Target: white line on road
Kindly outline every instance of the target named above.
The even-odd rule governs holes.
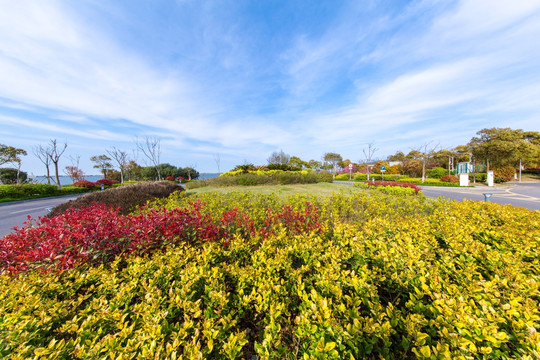
[[[40,207],[36,208],[28,209],[17,211],[12,212],[11,214],[16,214],[25,212],[29,212],[31,211],[44,209],[44,207]]]

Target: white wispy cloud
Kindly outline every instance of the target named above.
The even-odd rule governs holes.
[[[302,26],[290,33],[274,28],[280,24],[265,17],[250,21],[239,20],[248,4],[183,1],[166,3],[171,11],[159,29],[123,8],[122,4],[50,0],[45,2],[0,0],[0,110],[1,136],[16,134],[23,127],[40,130],[31,136],[47,139],[57,134],[105,147],[112,141],[131,142],[135,136],[160,136],[172,156],[203,156],[218,153],[255,162],[264,162],[270,151],[279,149],[305,157],[317,158],[326,151],[342,152],[344,156],[356,159],[366,142],[379,142],[380,153],[392,153],[438,137],[449,146],[467,142],[467,136],[484,127],[505,126],[535,129],[540,111],[540,47],[536,45],[540,36],[540,0],[523,0],[517,4],[501,0],[417,1],[389,6],[376,1],[331,5],[339,8],[323,27]],[[153,31],[144,44],[135,43],[138,36]],[[266,34],[256,21],[269,21]],[[131,30],[138,31],[136,36],[126,36]]]
[[[375,49],[376,56],[365,58],[380,64],[392,63],[393,77],[372,83],[368,88],[358,88],[355,94],[356,101],[322,115],[314,114],[314,125],[307,131],[314,143],[337,147],[345,147],[376,140],[383,143],[384,150],[391,151],[401,144],[405,147],[436,137],[445,137],[448,132],[456,133],[457,129],[480,130],[474,126],[513,126],[510,119],[501,116],[509,112],[526,109],[540,113],[537,94],[540,77],[540,68],[536,60],[540,54],[538,47],[532,46],[540,34],[540,1],[527,2],[523,9],[517,10],[518,6],[506,2],[464,1],[441,12],[423,34],[405,37],[401,34],[396,35],[402,41],[396,49],[396,41],[386,41],[387,47],[379,46]],[[396,62],[402,64],[401,70],[395,68]],[[535,123],[530,122],[528,128],[534,128]],[[392,61],[398,53],[400,60]],[[423,133],[426,139],[418,138]],[[307,83],[312,82],[308,76]]]

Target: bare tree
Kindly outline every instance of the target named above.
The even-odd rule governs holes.
[[[51,150],[49,146],[45,147],[41,145],[37,146],[35,146],[32,150],[32,151],[37,158],[45,165],[46,169],[47,182],[50,186],[51,181],[50,172],[51,154]]]
[[[195,171],[195,167],[197,166],[196,164],[194,165],[192,164],[185,168],[186,172],[187,170],[188,176],[188,180],[191,180],[191,172],[194,171]]]
[[[50,142],[50,152],[49,156],[51,161],[54,165],[55,169],[55,176],[57,185],[59,190],[61,189],[61,185],[59,177],[59,173],[58,166],[60,158],[63,154],[65,151],[67,147],[67,143],[65,141],[63,145],[58,144],[56,139],[51,139]]]
[[[161,152],[160,139],[156,137],[151,138],[146,136],[144,140],[135,139],[135,143],[138,150],[140,150],[143,154],[150,162],[155,167],[159,180],[162,180],[160,170],[159,168]]]
[[[290,155],[283,152],[285,151],[281,150],[279,151],[281,152],[274,151],[267,160],[268,164],[281,164],[283,165],[288,163],[290,159]]]
[[[74,183],[79,181],[84,180],[84,173],[80,168],[80,155],[74,156],[69,156],[72,165],[70,166],[66,166],[64,169],[64,173],[71,178],[72,182]]]
[[[366,162],[367,178],[368,182],[370,178],[370,170],[369,165],[373,159],[373,156],[376,151],[380,149],[376,148],[375,149],[374,143],[367,143],[368,146],[367,151],[364,147],[363,151],[365,158]]]
[[[438,144],[434,146],[429,146],[431,145],[433,141],[429,141],[429,142],[424,143],[421,145],[416,149],[411,149],[417,151],[422,162],[422,182],[423,184],[425,180],[426,166],[427,161],[432,157],[436,150],[438,146]]]
[[[222,173],[220,171],[220,164],[221,160],[220,155],[221,154],[217,153],[215,154],[214,155],[214,159],[216,163],[218,171],[218,174]]]
[[[116,163],[120,169],[121,181],[122,185],[124,182],[124,173],[127,167],[129,161],[127,152],[125,151],[120,150],[113,146],[112,149],[105,150]]]

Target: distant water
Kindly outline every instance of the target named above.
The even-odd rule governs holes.
[[[69,185],[73,184],[73,182],[71,178],[67,176],[59,176],[60,181],[61,185]],[[35,176],[30,178],[36,182],[39,183],[47,184],[47,180],[46,176]],[[84,177],[84,179],[89,181],[94,182],[103,178],[103,176],[99,175],[89,175]],[[54,174],[51,178],[51,184],[55,185],[55,179]]]
[[[199,179],[202,180],[218,177],[220,173],[200,173]],[[73,183],[70,177],[66,176],[59,176],[61,185],[70,185]],[[84,177],[84,179],[89,181],[94,182],[103,178],[101,175],[89,175]],[[46,176],[35,176],[31,178],[36,182],[39,183],[47,183]],[[51,184],[55,184],[54,179],[54,175],[51,178]]]
[[[204,180],[217,177],[219,176],[219,173],[200,173],[199,179],[197,180]]]

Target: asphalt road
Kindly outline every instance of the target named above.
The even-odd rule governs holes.
[[[53,198],[39,199],[28,201],[4,204],[0,204],[0,238],[12,232],[14,226],[22,226],[29,214],[33,219],[37,220],[39,217],[44,216],[49,212],[49,210],[57,205],[68,201],[74,199],[79,195],[73,196],[65,196]]]
[[[540,182],[523,182],[521,183],[510,183],[503,186],[488,187],[486,186],[477,186],[473,188],[463,188],[427,187],[422,187],[422,191],[426,196],[435,198],[441,196],[460,201],[465,200],[485,201],[484,193],[492,194],[488,201],[500,204],[509,204],[514,206],[523,207],[532,210],[540,210]]]
[[[439,187],[427,186],[421,187],[424,194],[429,197],[436,198],[441,196],[455,200],[462,201],[466,199],[477,201],[485,201],[484,193],[488,193],[493,194],[488,201],[501,204],[508,204],[519,207],[523,207],[532,210],[540,210],[540,182],[511,182],[501,186],[488,187],[484,185],[477,185],[474,187]],[[353,184],[353,182],[341,181],[335,181],[336,183]]]

